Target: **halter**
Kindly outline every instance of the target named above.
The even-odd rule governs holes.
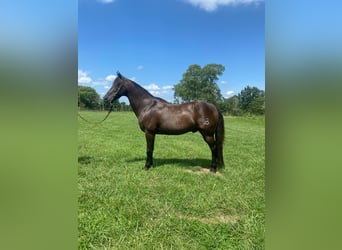
[[[112,112],[113,108],[113,103],[112,105],[111,103],[110,108],[107,114],[104,118],[104,119],[98,122],[93,122],[86,119],[78,113],[78,116],[83,120],[89,123],[94,124],[99,124],[105,121],[108,117],[111,112]],[[115,92],[114,91],[114,95],[113,99],[115,99],[115,98],[121,89],[122,87],[122,86],[121,84]]]

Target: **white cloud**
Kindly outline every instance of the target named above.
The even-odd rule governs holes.
[[[88,75],[88,73],[82,70],[78,70],[78,83],[84,84],[88,84],[92,82],[92,78]]]
[[[166,85],[162,86],[155,83],[150,83],[152,84],[141,86],[144,88],[148,91],[153,95],[164,99],[168,101],[168,102],[172,102],[173,100],[173,90],[174,86],[172,85]]]
[[[168,86],[163,86],[162,89],[165,90],[172,90],[173,88],[173,86],[171,85],[166,85]]]
[[[97,1],[105,4],[112,3],[116,0],[97,0]]]
[[[108,86],[108,81],[101,79],[96,80],[98,81],[93,81],[92,84],[94,86]]]
[[[108,75],[105,79],[106,81],[113,82],[116,77],[116,75]]]
[[[161,94],[160,91],[150,90],[149,92],[153,95],[160,95]]]
[[[157,84],[151,83],[151,84],[143,86],[146,90],[147,90],[153,95],[159,96],[164,93],[160,91],[161,89]]]
[[[139,70],[142,70],[144,68],[142,67],[144,66],[141,65],[137,66],[138,71]]]
[[[223,80],[222,79],[221,84],[227,84],[227,82]]]
[[[226,98],[231,97],[234,93],[234,91],[230,90],[226,92],[225,95]]]
[[[153,83],[150,84],[146,86],[143,87],[152,93],[151,91],[155,91],[160,90],[160,87],[157,85]]]
[[[254,3],[257,4],[263,1],[264,0],[184,0],[184,1],[193,5],[197,7],[199,7],[209,12],[215,11],[219,6],[228,5],[248,4]]]

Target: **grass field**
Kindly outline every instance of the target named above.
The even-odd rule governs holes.
[[[265,225],[265,158],[264,117],[225,117],[226,137],[224,147],[225,168],[216,174],[208,173],[211,156],[209,148],[199,133],[189,133],[177,136],[157,135],[154,154],[154,167],[147,171],[142,169],[145,162],[145,138],[138,126],[137,120],[132,112],[125,113],[112,113],[106,121],[99,125],[92,125],[79,119],[79,138],[78,163],[79,179],[78,183],[79,197],[79,249],[264,249]],[[100,121],[106,113],[96,112],[82,112],[83,116],[92,121]]]

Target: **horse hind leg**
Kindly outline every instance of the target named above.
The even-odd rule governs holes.
[[[217,150],[216,143],[214,137],[214,135],[207,135],[202,132],[201,133],[202,135],[204,140],[205,140],[209,147],[212,153],[212,160],[210,170],[210,172],[216,173],[217,167]]]

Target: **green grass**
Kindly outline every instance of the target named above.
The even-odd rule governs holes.
[[[79,119],[79,155],[78,159],[79,177],[78,187],[79,191],[79,249],[264,249],[265,225],[265,160],[264,117],[225,117],[226,138],[224,148],[225,168],[215,175],[203,171],[210,167],[211,152],[199,133],[189,133],[177,136],[156,135],[154,156],[154,167],[147,171],[142,170],[145,162],[145,138],[138,126],[137,120],[133,113],[112,113],[106,121],[99,125],[89,124]],[[94,112],[82,112],[83,116],[93,121],[100,121],[106,113]]]

